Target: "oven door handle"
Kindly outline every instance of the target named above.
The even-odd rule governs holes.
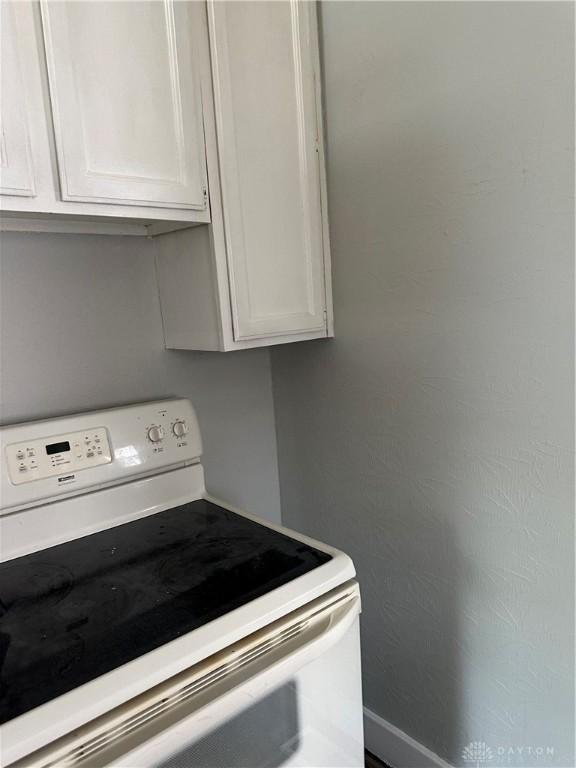
[[[360,612],[360,597],[357,583],[349,582],[297,611],[161,684],[35,753],[12,764],[11,768],[146,768],[156,765],[197,740],[288,681],[299,670],[338,643],[357,619]]]

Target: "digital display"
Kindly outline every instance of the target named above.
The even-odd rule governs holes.
[[[49,455],[70,451],[70,444],[67,440],[63,442],[55,443],[46,445],[46,453]]]

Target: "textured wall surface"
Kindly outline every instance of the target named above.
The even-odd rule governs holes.
[[[196,408],[204,441],[207,484],[212,493],[273,520],[279,520],[280,510],[272,396],[268,350],[258,350],[224,354],[169,351],[163,348],[161,317],[155,283],[153,241],[127,237],[15,234],[2,234],[0,283],[1,299],[0,353],[2,421],[8,423],[170,396],[190,397]]]
[[[453,763],[462,764],[462,750],[471,740],[483,740],[493,748],[524,748],[523,754],[496,756],[489,764],[573,766],[573,630],[574,580],[572,412],[573,361],[573,6],[568,3],[385,3],[324,3],[322,8],[336,340],[276,348],[272,357],[284,522],[343,548],[355,558],[363,594],[363,652],[365,705]],[[527,747],[552,746],[554,755],[529,755]]]

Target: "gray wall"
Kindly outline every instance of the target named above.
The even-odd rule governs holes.
[[[493,748],[525,746],[505,764],[573,766],[573,644],[574,566],[572,456],[573,314],[573,6],[568,3],[389,3],[324,3],[322,8],[336,340],[277,347],[272,357],[284,522],[350,551],[356,562],[363,594],[363,648],[365,705],[453,763],[461,763],[464,745],[482,739]],[[528,756],[527,746],[553,746],[554,757]],[[506,762],[496,755],[490,766]]]
[[[207,486],[214,494],[273,520],[279,520],[280,512],[272,395],[268,350],[259,350],[225,354],[166,351],[163,347],[161,319],[155,284],[153,250],[156,244],[143,238],[96,236],[13,234],[2,235],[0,284],[1,300],[0,352],[2,421],[6,423],[169,396],[190,397],[196,407],[204,439]]]

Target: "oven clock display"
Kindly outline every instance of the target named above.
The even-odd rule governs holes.
[[[46,452],[48,455],[52,455],[65,452],[70,451],[70,444],[67,440],[62,442],[54,443],[46,445]]]

